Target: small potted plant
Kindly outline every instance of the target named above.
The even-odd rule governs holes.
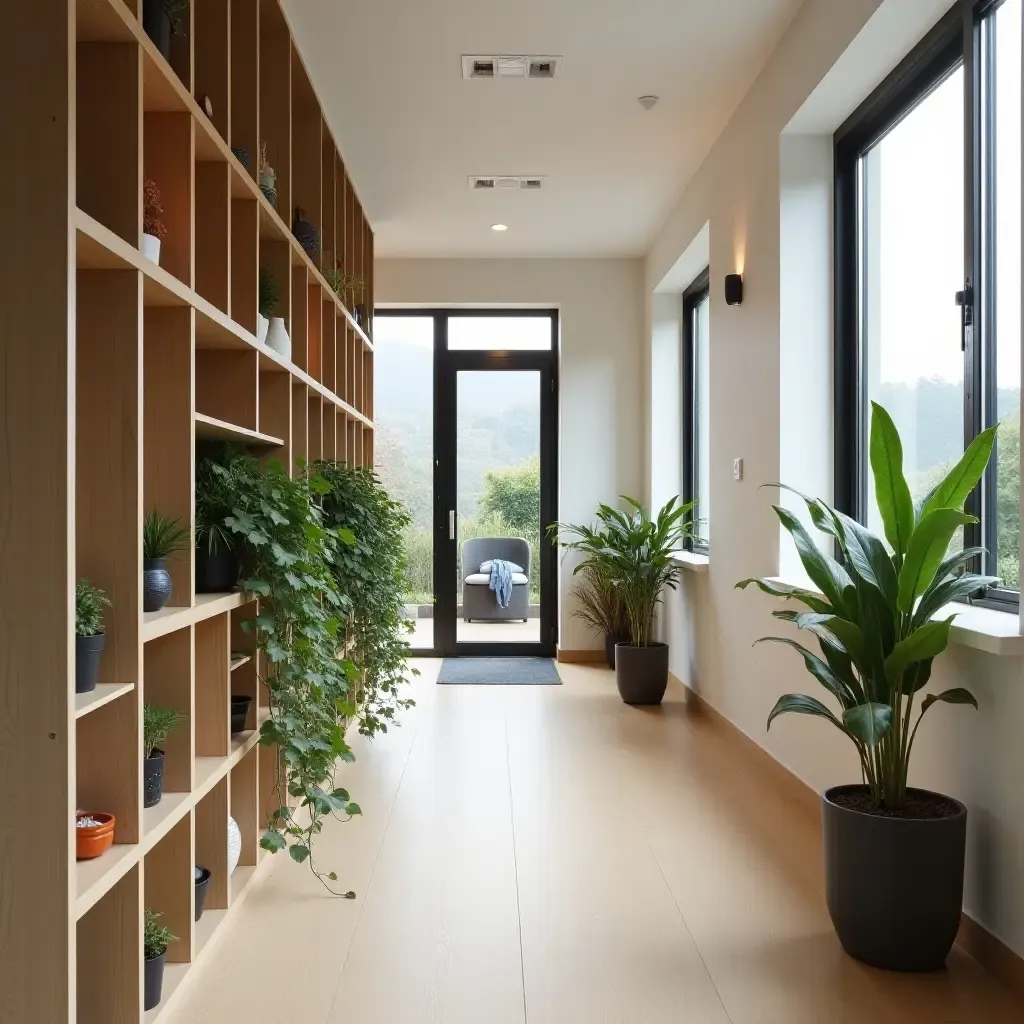
[[[161,242],[167,236],[167,229],[163,221],[163,209],[159,187],[153,179],[147,178],[144,183],[143,202],[143,219],[142,256],[159,265]]]
[[[96,689],[101,655],[105,644],[105,635],[103,625],[103,608],[112,605],[104,591],[93,585],[86,579],[80,579],[76,585],[76,693],[85,693]]]
[[[170,598],[172,590],[172,580],[165,564],[166,557],[189,547],[190,529],[179,519],[162,515],[153,509],[145,518],[143,525],[143,612],[158,612]]]
[[[267,145],[264,140],[261,145],[258,175],[258,186],[270,205],[276,207],[277,197],[277,175],[275,170],[270,164],[267,153]]]
[[[188,0],[143,0],[142,11],[142,22],[144,30],[164,58],[169,61],[171,56],[172,35],[184,34],[185,20],[188,8]]]
[[[261,343],[266,343],[271,320],[276,310],[280,297],[280,291],[277,280],[271,268],[266,266],[260,266],[258,282],[258,299],[257,340]]]
[[[235,515],[236,507],[236,484],[233,480],[230,465],[222,466],[207,457],[199,462],[196,471],[196,494],[195,498],[196,522],[195,586],[197,593],[223,593],[235,590],[240,574],[240,564],[235,535],[227,525],[227,520]]]
[[[162,988],[167,949],[171,943],[177,941],[178,936],[159,923],[160,913],[147,909],[144,918],[144,1010],[149,1010],[158,1006],[162,999]]]
[[[145,702],[143,722],[144,774],[144,807],[152,807],[159,803],[163,795],[164,764],[165,752],[160,746],[171,734],[179,729],[186,717],[183,713],[175,709],[159,707]]]
[[[197,864],[194,868],[194,921],[200,921],[205,905],[205,901],[212,873],[208,868]]]
[[[238,695],[232,694],[231,699],[231,707],[230,718],[232,735],[237,734],[246,730],[249,708],[252,702],[251,696],[245,695]]]
[[[946,648],[954,615],[936,618],[942,609],[999,581],[962,571],[980,549],[947,551],[958,529],[978,521],[962,509],[983,474],[995,441],[995,427],[980,433],[954,468],[915,508],[902,468],[902,444],[886,409],[872,402],[869,448],[877,505],[886,540],[818,499],[804,498],[812,524],[833,543],[835,557],[818,547],[797,516],[779,505],[774,510],[795,543],[800,559],[816,590],[790,586],[773,579],[747,579],[736,585],[741,588],[753,583],[764,592],[803,605],[806,610],[775,609],[773,615],[818,639],[820,656],[788,636],[764,638],[796,649],[808,671],[840,705],[838,715],[817,699],[803,694],[781,695],[768,717],[768,727],[781,714],[794,713],[824,718],[855,746],[861,770],[861,782],[829,788],[821,798],[826,900],[839,940],[850,955],[874,966],[903,972],[941,969],[956,937],[961,920],[967,812],[962,803],[948,796],[908,786],[908,772],[918,728],[924,715],[937,703],[977,706],[976,698],[963,687],[924,695],[934,660]]]
[[[603,638],[606,663],[609,668],[615,668],[615,648],[617,644],[629,642],[628,626],[620,594],[607,568],[599,563],[583,564],[572,590],[577,602],[573,615],[580,620],[589,628]]]
[[[116,821],[114,815],[103,812],[76,812],[76,860],[94,859],[103,855],[112,846]]]

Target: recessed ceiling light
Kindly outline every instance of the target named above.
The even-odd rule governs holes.
[[[508,230],[508,225],[501,223],[496,223],[491,225],[491,229],[496,232],[504,232]]]

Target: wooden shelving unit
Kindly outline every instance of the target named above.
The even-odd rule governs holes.
[[[262,864],[257,838],[268,808],[274,752],[258,747],[258,727],[268,713],[251,639],[240,626],[256,607],[246,594],[196,595],[191,558],[172,560],[173,598],[159,613],[141,613],[141,521],[152,507],[193,524],[197,444],[226,438],[289,464],[322,457],[372,465],[374,441],[372,319],[373,236],[277,0],[193,0],[166,61],[141,27],[141,0],[39,0],[12,11],[15,46],[0,75],[15,103],[4,154],[13,187],[0,191],[0,222],[5,226],[0,293],[6,328],[0,371],[0,475],[8,489],[0,525],[0,785],[8,812],[0,822],[0,1016],[24,1024],[154,1024],[187,986],[192,966],[248,892]],[[91,694],[74,694],[73,583],[86,576],[111,596],[99,685]],[[189,725],[166,743],[165,796],[156,807],[143,809],[141,723],[144,700],[187,711]],[[180,939],[170,947],[162,1005],[142,1010],[142,916],[155,908]],[[274,272],[293,353],[289,361],[257,340],[257,284],[262,267]],[[115,846],[98,860],[75,862],[74,810],[110,810],[117,818]],[[143,181],[149,177],[161,188],[167,229],[158,266],[141,255]],[[322,272],[337,263],[367,282],[359,311],[347,309]],[[313,261],[289,230],[294,206],[321,229],[322,259]],[[213,871],[203,919],[193,924],[193,863]],[[276,206],[258,188],[258,162],[262,143],[278,175]],[[232,693],[253,697],[247,732],[229,734]],[[241,864],[227,874],[227,820],[230,813],[244,834]],[[232,149],[251,154],[245,167]]]

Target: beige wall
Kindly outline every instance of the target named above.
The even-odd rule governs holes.
[[[590,522],[599,501],[614,501],[619,493],[641,494],[644,482],[642,349],[643,261],[622,259],[577,260],[573,259],[379,260],[375,266],[375,292],[378,305],[558,307],[560,315],[560,404],[559,516],[563,521]],[[566,563],[560,573],[560,645],[570,649],[596,648],[600,644],[572,616],[567,592],[571,579]]]
[[[679,487],[675,447],[659,442],[660,433],[679,430],[669,411],[680,406],[673,378],[677,361],[664,345],[665,281],[705,224],[710,224],[711,310],[711,565],[707,576],[687,575],[682,593],[670,599],[662,627],[672,646],[673,670],[748,735],[816,789],[859,777],[853,748],[823,723],[790,715],[765,732],[766,716],[780,693],[814,687],[793,653],[751,643],[774,629],[768,598],[734,589],[736,580],[780,570],[780,534],[769,505],[777,494],[757,486],[793,472],[816,482],[816,492],[828,496],[829,423],[821,421],[831,404],[830,272],[805,274],[793,290],[794,260],[799,259],[801,232],[785,231],[780,209],[825,225],[823,238],[809,237],[808,258],[830,243],[821,209],[787,202],[779,169],[807,157],[801,169],[826,176],[821,194],[828,203],[828,135],[948,4],[919,0],[808,0],[655,240],[646,259],[646,367],[649,488],[659,498]],[[982,710],[937,707],[921,731],[911,782],[949,792],[968,803],[970,828],[966,905],[971,914],[1015,950],[1024,955],[1024,684],[1021,660],[956,647],[946,656],[932,678],[935,689],[966,684],[977,694]],[[808,99],[821,139],[785,149],[781,135]],[[780,323],[803,297],[823,327],[817,332],[780,330]],[[722,277],[736,269],[745,273],[743,306],[727,308],[722,297]],[[745,480],[734,483],[730,468],[735,457],[744,458]],[[813,458],[792,447],[814,431]]]

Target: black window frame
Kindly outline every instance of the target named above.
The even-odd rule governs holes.
[[[705,300],[710,300],[710,270],[708,266],[684,291],[682,297],[682,396],[683,400],[682,431],[682,487],[681,498],[684,504],[699,500],[698,485],[699,478],[698,383],[696,373],[695,344],[695,317],[698,306]],[[709,545],[697,538],[689,538],[686,543],[686,549],[701,554],[709,553]],[[710,536],[710,522],[707,529]]]
[[[834,136],[835,318],[834,397],[835,406],[834,499],[837,508],[862,522],[866,521],[868,459],[863,444],[868,404],[862,354],[861,322],[863,298],[860,279],[860,159],[961,65],[964,70],[964,271],[962,317],[962,344],[964,351],[964,449],[984,428],[988,410],[995,410],[994,275],[994,248],[986,197],[994,196],[991,148],[994,142],[994,63],[991,52],[983,53],[984,42],[994,36],[983,31],[983,24],[1005,0],[958,0],[941,19],[837,131]],[[994,461],[965,507],[982,521],[965,529],[964,546],[980,546],[996,532],[996,475]],[[1006,588],[991,588],[970,601],[1010,612],[1019,609],[1020,592]],[[986,556],[972,559],[969,570],[996,576],[997,551],[991,546]]]

